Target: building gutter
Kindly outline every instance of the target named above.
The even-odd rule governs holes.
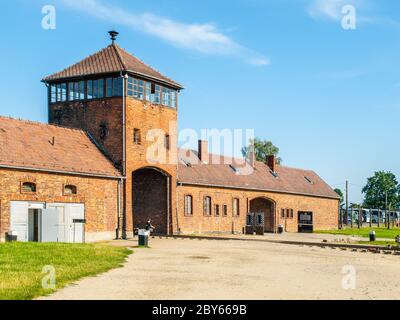
[[[186,185],[188,186],[192,186],[209,187],[229,189],[247,191],[252,191],[269,192],[283,194],[297,195],[310,197],[325,198],[325,199],[340,200],[340,198],[332,197],[328,196],[305,193],[294,192],[277,190],[271,189],[253,188],[249,187],[240,187],[224,185],[213,184],[185,182],[178,182],[178,185],[182,186]]]
[[[118,217],[119,225],[121,229],[121,235],[122,239],[127,239],[126,228],[126,170],[127,172],[126,165],[126,80],[128,76],[125,72],[125,75],[121,70],[120,75],[122,79],[122,126],[123,130],[122,137],[122,172],[124,179],[122,180],[123,184],[123,193],[119,196],[123,203],[122,210],[122,214]]]
[[[10,165],[1,165],[0,163],[0,168],[9,169],[19,170],[24,171],[35,171],[47,173],[65,174],[68,175],[81,176],[98,178],[115,179],[115,180],[123,178],[124,177],[107,175],[97,174],[86,173],[80,172],[66,171],[49,169],[45,169],[30,167],[26,167]]]

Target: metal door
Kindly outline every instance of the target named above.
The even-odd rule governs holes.
[[[17,232],[17,241],[28,242],[28,210],[29,206],[28,202],[10,202],[10,231]]]
[[[59,236],[59,221],[58,210],[53,208],[47,209],[42,209],[41,222],[40,238],[41,242],[58,242]]]

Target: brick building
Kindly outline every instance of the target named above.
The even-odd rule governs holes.
[[[61,71],[42,79],[48,89],[48,125],[0,117],[0,234],[3,239],[6,232],[16,231],[22,241],[91,241],[130,236],[135,228],[143,226],[149,217],[161,233],[243,232],[249,213],[262,213],[265,232],[276,232],[279,225],[283,225],[287,232],[294,232],[310,229],[336,229],[338,218],[338,196],[318,175],[311,171],[289,168],[276,165],[274,157],[269,157],[264,163],[255,161],[253,153],[249,160],[231,159],[209,154],[207,141],[200,141],[198,151],[177,149],[177,126],[178,96],[183,87],[178,83],[168,78],[120,48],[115,42],[116,33],[111,32],[112,44],[91,56]]]

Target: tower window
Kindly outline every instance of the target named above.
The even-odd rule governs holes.
[[[166,134],[168,135],[165,135],[165,146],[166,150],[170,150],[170,135]]]
[[[133,140],[134,144],[136,144],[140,145],[141,143],[141,133],[140,129],[135,128],[133,134]]]
[[[79,84],[79,98],[80,100],[84,100],[85,98],[85,81],[80,81]]]
[[[185,210],[185,215],[188,216],[192,216],[193,214],[193,197],[190,195],[185,195],[184,201],[185,200],[184,206]]]
[[[31,182],[24,182],[23,184],[22,182],[21,191],[23,193],[36,193],[37,187],[36,189],[36,184]]]
[[[87,83],[87,99],[93,99],[93,82],[92,80],[88,80]]]
[[[161,86],[157,85],[154,85],[154,103],[159,104],[161,103]]]
[[[106,81],[106,97],[112,97],[113,93],[113,78],[107,78]]]
[[[66,185],[64,188],[64,195],[76,195],[77,193],[77,187],[73,185]]]
[[[52,103],[56,102],[57,100],[57,86],[54,84],[53,83],[50,87],[50,98]]]
[[[113,97],[122,96],[123,88],[123,81],[121,77],[117,77],[119,78],[113,78]]]
[[[101,140],[105,140],[108,134],[108,130],[107,125],[105,122],[102,122],[99,127],[99,135]]]
[[[163,95],[162,100],[162,104],[165,106],[169,106],[171,105],[170,98],[170,89],[163,87],[162,90]]]

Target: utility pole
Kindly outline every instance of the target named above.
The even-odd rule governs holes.
[[[349,209],[348,198],[348,180],[346,180],[346,189],[345,187],[346,191],[345,189],[346,195],[346,214],[345,212],[346,220],[346,225],[348,225],[348,213]]]
[[[385,213],[386,217],[387,229],[390,229],[390,224],[388,210],[388,200],[387,191],[385,191]]]

